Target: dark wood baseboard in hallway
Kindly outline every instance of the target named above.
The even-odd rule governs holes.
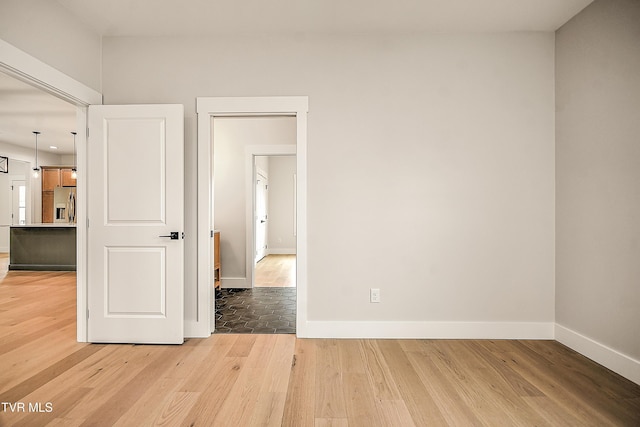
[[[297,339],[294,335],[217,334],[205,339],[190,339],[182,346],[154,345],[98,345],[75,342],[75,273],[10,272],[0,282],[0,403],[0,426],[132,426],[151,425],[190,426],[447,426],[640,426],[640,387],[554,341]]]

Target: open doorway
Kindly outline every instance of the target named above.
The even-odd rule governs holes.
[[[262,286],[266,274],[270,283],[277,285],[279,276],[275,270],[269,271],[261,267],[269,265],[273,257],[288,255],[295,257],[295,196],[294,177],[296,173],[295,145],[296,141],[296,118],[292,116],[238,116],[213,119],[214,217],[213,228],[219,231],[221,286],[215,293],[215,332],[220,333],[295,333],[296,317],[296,291],[295,286],[295,266],[285,273],[294,277],[286,286]],[[245,217],[237,215],[239,206],[244,206]],[[275,147],[288,146],[279,151]]]
[[[214,185],[218,183],[220,168],[226,168],[225,164],[214,166],[215,161],[221,153],[216,149],[214,154],[214,133],[217,120],[229,117],[243,117],[286,116],[295,118],[295,145],[279,143],[275,146],[245,147],[245,154],[260,155],[269,155],[296,154],[296,160],[296,253],[296,298],[292,303],[296,310],[296,328],[295,332],[298,337],[306,337],[308,333],[307,303],[307,122],[309,100],[306,96],[278,97],[197,97],[198,128],[198,307],[206,314],[209,321],[209,331],[214,332],[217,323],[213,288],[213,262],[217,253],[214,247],[215,233],[219,211],[214,205]],[[228,271],[222,271],[222,288],[227,288],[237,279],[236,283],[247,283],[246,271],[251,271],[252,256],[249,260],[249,269],[245,270],[244,277],[236,278]],[[245,171],[251,171],[252,165],[249,157],[245,155]],[[252,179],[248,178],[245,191],[253,192]],[[253,221],[250,208],[246,214],[246,221]],[[235,215],[241,215],[242,209],[235,205]],[[239,256],[237,252],[228,252],[228,256]],[[225,245],[221,244],[220,250],[224,256]],[[250,255],[254,248],[249,246]],[[226,230],[220,230],[221,235]]]
[[[93,104],[102,104],[101,94],[22,51],[0,40],[0,72],[28,85],[28,92],[34,88],[50,96],[48,102],[37,102],[37,105],[45,109],[51,108],[52,101],[58,105],[62,102],[71,107],[73,125],[64,127],[65,137],[61,144],[73,144],[72,135],[66,132],[81,130],[77,136],[76,164],[78,173],[77,188],[77,223],[81,224],[86,221],[86,189],[85,180],[86,130],[87,106]],[[86,229],[78,226],[76,235],[77,253],[77,273],[68,273],[76,277],[72,284],[72,291],[76,296],[74,303],[76,314],[76,337],[78,342],[86,342],[87,338],[86,274]],[[26,223],[41,221],[42,202],[39,197],[41,193],[40,181],[32,178],[26,179]],[[33,130],[43,131],[30,125],[26,132],[29,139],[26,149],[19,148],[14,151],[13,158],[29,163],[31,168],[36,166],[32,155],[35,151],[32,146]],[[47,126],[60,125],[61,121],[59,115],[54,116]],[[45,152],[39,150],[38,167],[45,156]],[[17,96],[22,95],[24,90],[11,92]],[[12,144],[19,142],[17,138],[12,138]],[[66,159],[61,162],[69,163],[69,155]],[[21,138],[25,131],[17,133]],[[41,146],[54,150],[49,145]],[[32,102],[35,97],[29,96]],[[56,145],[61,153],[60,145]],[[47,134],[53,135],[52,131]]]
[[[295,218],[296,156],[255,156],[255,239],[256,253],[254,269],[254,288],[296,288],[296,233]]]

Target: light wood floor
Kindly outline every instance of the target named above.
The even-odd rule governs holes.
[[[622,378],[553,341],[366,340],[298,339],[291,335],[214,335],[207,339],[191,339],[181,346],[95,345],[75,342],[75,274],[10,272],[0,282],[0,402],[24,403],[26,413],[0,409],[0,426],[24,425],[29,426],[135,426],[156,425],[179,426],[402,426],[640,426],[640,387]],[[27,412],[37,404],[42,412]]]
[[[255,287],[296,287],[296,255],[267,255],[256,264],[255,273]]]

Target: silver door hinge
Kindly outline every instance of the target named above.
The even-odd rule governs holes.
[[[87,309],[86,314],[88,320],[90,316],[90,314],[89,309]]]
[[[89,137],[89,132],[90,134],[89,129],[87,126],[86,131],[86,136],[88,140]]]
[[[87,218],[86,221],[86,227],[89,228],[89,218]]]

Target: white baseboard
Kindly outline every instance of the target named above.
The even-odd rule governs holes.
[[[8,253],[9,251],[9,247],[3,247],[5,246],[1,247],[0,248],[0,253]]]
[[[554,324],[545,322],[389,322],[370,321],[366,322],[350,321],[307,321],[305,331],[305,338],[367,338],[390,339],[554,339]]]
[[[267,254],[270,255],[295,255],[296,253],[296,248],[268,248],[267,250]]]
[[[640,362],[592,339],[556,323],[555,328],[555,339],[559,342],[624,377],[640,385]]]
[[[235,278],[228,278],[222,277],[221,280],[221,288],[251,288],[250,283],[248,283],[247,278],[243,277]]]

